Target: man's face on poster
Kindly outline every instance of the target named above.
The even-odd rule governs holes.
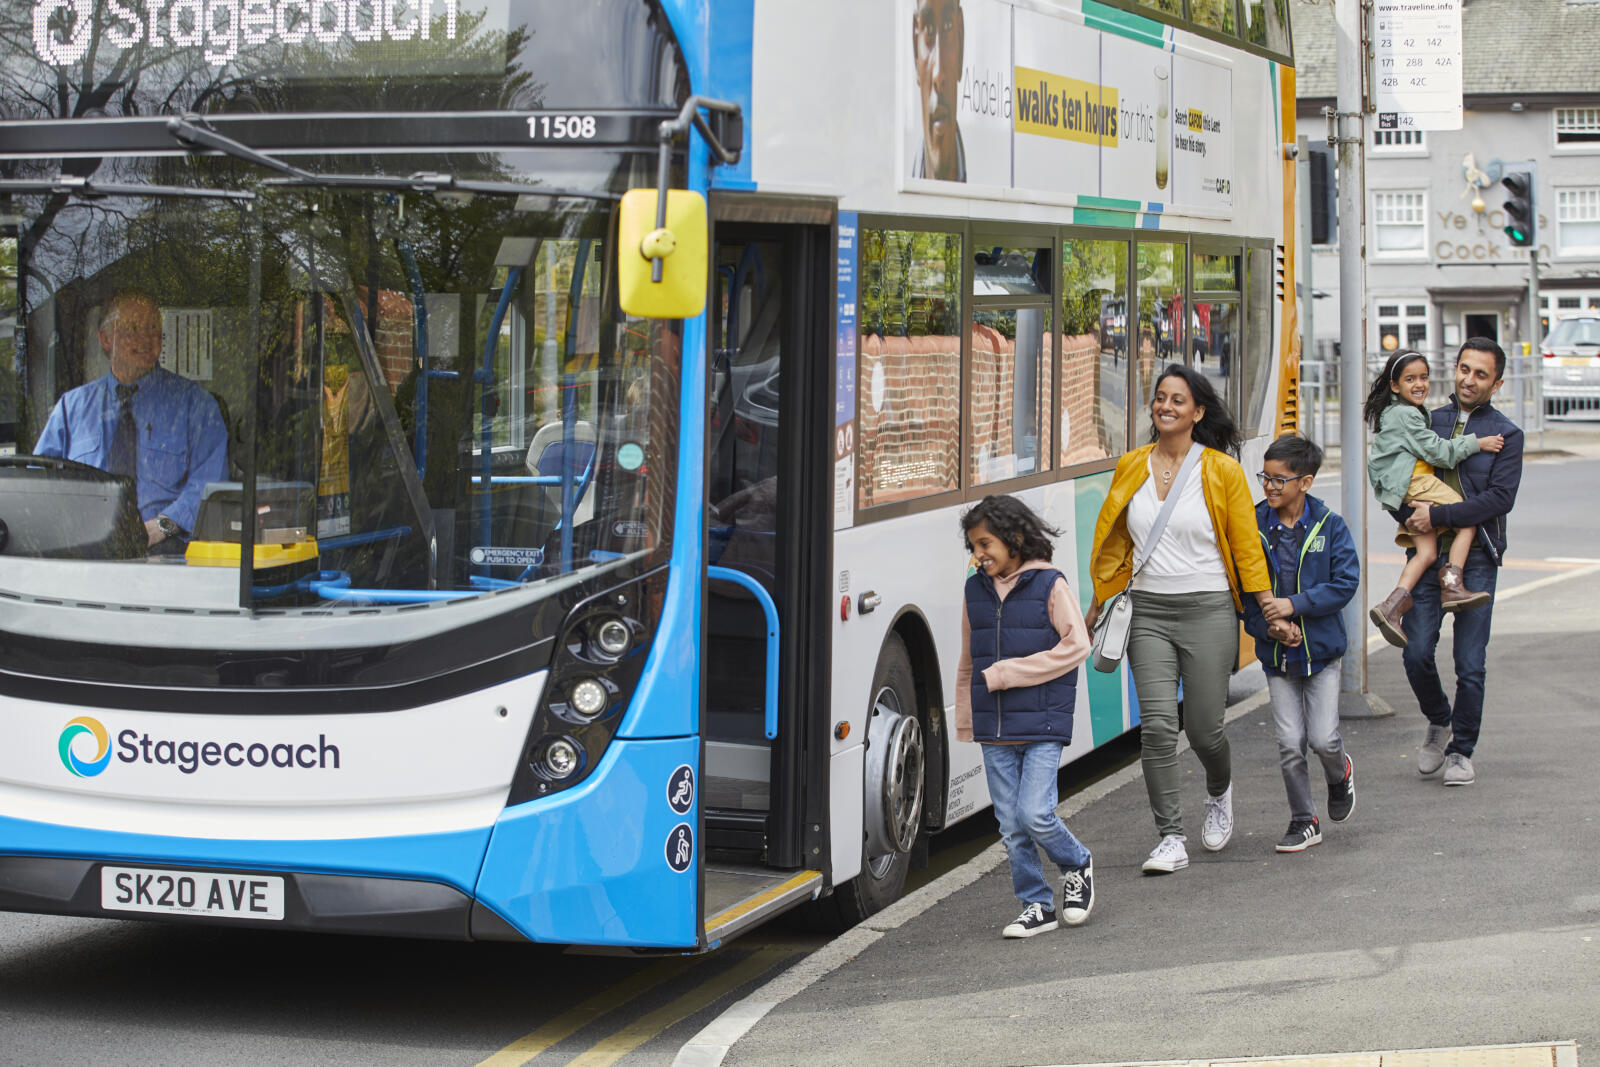
[[[926,157],[926,172],[929,177],[944,180],[959,180],[959,162],[957,110],[964,44],[964,20],[959,0],[917,0],[913,21],[914,51]]]

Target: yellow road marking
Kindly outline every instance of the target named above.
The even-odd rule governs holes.
[[[707,932],[731,922],[757,908],[788,893],[809,881],[820,878],[820,872],[807,870],[800,873],[762,893],[758,894],[743,901],[739,904],[716,915],[706,921],[705,928]]]
[[[618,1008],[662,982],[678,976],[705,958],[699,957],[693,959],[675,958],[660,961],[634,974],[606,990],[553,1018],[481,1062],[477,1067],[519,1067],[606,1014]]]
[[[782,959],[796,952],[784,949],[763,949],[661,1008],[642,1017],[616,1033],[602,1039],[586,1052],[570,1062],[568,1067],[608,1067],[672,1025],[692,1015],[738,987],[763,975]]]

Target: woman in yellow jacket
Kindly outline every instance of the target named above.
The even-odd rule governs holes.
[[[1093,626],[1105,601],[1128,585],[1135,553],[1149,557],[1132,583],[1133,620],[1127,651],[1142,714],[1142,766],[1160,842],[1143,865],[1145,873],[1170,873],[1189,865],[1180,810],[1177,759],[1179,681],[1184,697],[1183,728],[1206,772],[1207,796],[1201,843],[1214,852],[1227,845],[1233,829],[1230,749],[1222,726],[1229,678],[1238,656],[1238,614],[1241,594],[1255,596],[1269,621],[1277,617],[1248,478],[1236,458],[1241,436],[1231,415],[1204,375],[1171,363],[1156,382],[1151,405],[1152,443],[1122,456],[1096,525],[1091,568],[1095,597],[1085,620]],[[1204,445],[1198,464],[1185,481],[1164,532],[1152,548],[1145,543],[1192,443]]]

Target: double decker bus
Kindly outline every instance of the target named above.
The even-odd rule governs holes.
[[[985,493],[1017,492],[1065,533],[1055,559],[1087,599],[1088,538],[1117,456],[1146,436],[1152,376],[1169,360],[1200,367],[1239,411],[1253,457],[1293,415],[1292,197],[1293,81],[1283,0],[819,0],[25,0],[0,15],[0,910],[401,935],[701,950],[800,903],[846,925],[895,900],[928,835],[988,806],[978,747],[955,741],[950,718],[965,565],[957,516]],[[1083,671],[1069,762],[1138,724],[1129,678]]]

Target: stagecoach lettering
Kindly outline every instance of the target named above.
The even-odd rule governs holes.
[[[104,27],[104,41],[117,51],[145,47],[201,48],[206,63],[221,67],[238,57],[241,47],[258,47],[272,43],[334,45],[345,40],[366,44],[420,40],[456,41],[464,13],[470,19],[476,9],[503,5],[478,3],[463,11],[462,0],[99,0],[34,0],[33,33],[35,54],[46,63],[58,67],[77,63],[87,54],[96,23]]]

